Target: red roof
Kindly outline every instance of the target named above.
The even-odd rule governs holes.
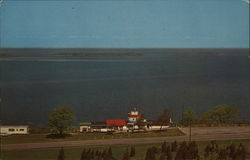
[[[133,115],[129,113],[128,116],[129,117],[136,118],[138,118],[142,115],[138,114],[139,115]]]
[[[109,126],[125,126],[126,124],[125,120],[106,120],[106,125]]]

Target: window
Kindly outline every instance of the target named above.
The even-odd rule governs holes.
[[[9,129],[10,132],[14,132],[16,130],[12,128]]]
[[[24,129],[20,129],[19,131],[24,131]]]

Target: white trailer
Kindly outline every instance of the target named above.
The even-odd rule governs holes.
[[[28,126],[26,125],[7,125],[9,126],[5,125],[1,125],[0,128],[0,135],[5,135],[20,134],[28,134]]]

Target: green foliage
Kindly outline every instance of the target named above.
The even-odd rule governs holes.
[[[160,158],[159,156],[159,160],[167,160],[167,157],[165,153],[161,153]]]
[[[64,160],[65,158],[64,154],[64,150],[63,147],[62,147],[59,152],[57,159],[58,160]]]
[[[83,151],[82,151],[80,160],[117,160],[113,157],[112,152],[112,150],[110,146],[107,152],[107,149],[105,149],[102,151],[91,149],[90,148],[87,150],[83,149]]]
[[[235,123],[237,119],[237,115],[238,111],[237,110],[237,106],[235,105],[218,105],[213,109],[206,112],[202,114],[201,118],[201,122],[209,126],[214,125],[223,125],[227,124],[230,125]]]
[[[110,157],[114,156],[113,155],[111,147],[109,147],[108,152],[108,156]]]
[[[135,155],[135,147],[133,146],[132,145],[130,153],[130,157],[134,157]]]
[[[126,148],[126,150],[124,154],[123,155],[123,159],[121,160],[130,160],[129,151],[128,153],[128,148]]]
[[[157,121],[161,126],[165,125],[169,125],[171,116],[171,113],[169,109],[164,109],[166,110],[163,110],[162,114],[158,117]],[[162,127],[161,128],[162,130]]]
[[[37,134],[50,133],[50,128],[46,126],[36,126],[38,127],[31,128],[29,129],[29,133],[33,134]]]
[[[147,123],[145,120],[143,113],[139,119],[138,119],[136,123],[140,129],[144,129],[144,127]]]
[[[171,143],[171,150],[172,152],[176,152],[177,150],[178,144],[177,146],[177,141],[175,139],[175,141]]]
[[[224,154],[226,154],[226,160],[233,160],[229,156],[229,151],[231,144],[234,144],[235,148],[234,156],[236,160],[242,160],[249,159],[250,155],[247,152],[247,148],[249,145],[249,139],[245,140],[239,140],[210,142],[196,142],[199,149],[199,160],[211,160],[208,158],[215,157],[212,160],[224,160],[219,158],[219,153],[224,151]],[[107,146],[93,146],[73,147],[68,147],[64,148],[64,154],[67,160],[76,160],[81,158],[81,152],[86,152],[82,155],[87,155],[86,153],[88,152],[92,159],[90,160],[112,160],[116,159],[118,160],[122,160],[123,154],[127,147],[130,147],[130,145],[115,145],[115,147],[112,147],[113,157],[115,158],[102,157],[102,151],[105,151],[107,153],[104,155],[108,155],[108,150]],[[1,155],[3,159],[19,159],[32,160],[37,159],[35,160],[57,159],[60,148],[44,148],[46,149],[19,150],[8,151],[4,151]],[[158,160],[162,154],[162,160],[168,160],[166,153],[162,153],[160,149],[163,143],[160,144],[139,144],[135,145],[136,153],[135,157],[131,158],[131,160],[141,160],[145,158],[145,155],[148,148],[152,148],[154,146],[158,148],[159,152],[155,154],[156,159]],[[205,159],[203,155],[204,155],[204,149],[208,143],[211,148],[214,143],[214,148],[216,148],[216,144],[218,144],[218,151],[215,149],[211,149],[211,152],[209,152],[209,156]],[[172,156],[173,160],[176,159],[176,152],[172,152]],[[178,150],[181,143],[182,142],[177,142]],[[87,157],[84,156],[84,160],[87,160]],[[190,144],[187,144],[188,149],[189,148]],[[170,142],[165,145],[170,145]],[[186,150],[190,152],[190,149]],[[212,154],[212,150],[214,150],[213,152]]]
[[[171,116],[171,113],[169,109],[164,109],[166,110],[163,110],[162,114],[158,117],[157,121],[162,123],[165,124],[169,124]]]
[[[167,156],[167,160],[173,160],[172,152],[169,152]]]
[[[155,147],[151,147],[153,148],[148,148],[146,153],[145,160],[156,160],[157,148]]]
[[[84,160],[86,157],[86,150],[84,148],[83,151],[82,151],[80,160]]]
[[[196,116],[194,111],[190,108],[188,109],[187,110],[183,112],[182,117],[182,122],[181,120],[182,125],[187,126],[191,123],[191,124],[195,122],[196,120]]]
[[[161,147],[161,152],[166,152],[167,148],[166,142],[165,140]]]
[[[63,135],[64,131],[65,131],[69,128],[71,123],[75,120],[74,114],[70,106],[66,105],[62,106],[59,106],[55,108],[49,116],[48,122],[50,129],[51,127],[52,132],[58,134]]]

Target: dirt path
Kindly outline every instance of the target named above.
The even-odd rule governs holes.
[[[188,135],[182,136],[160,137],[135,138],[112,139],[91,140],[77,141],[70,141],[56,142],[34,143],[18,144],[14,144],[2,145],[1,148],[3,150],[21,150],[34,149],[41,148],[60,147],[85,146],[102,145],[106,145],[129,144],[139,144],[156,143],[160,143],[164,141],[169,142],[176,140],[177,141],[181,141],[185,140],[188,141],[189,137],[189,128],[180,128],[183,132],[187,134]],[[196,128],[192,128],[192,140],[200,141],[217,140],[222,140],[243,139],[250,139],[250,127],[212,127],[208,128],[204,127],[194,127]]]

